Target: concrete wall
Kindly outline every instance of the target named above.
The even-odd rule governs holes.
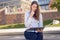
[[[24,19],[23,17],[25,16],[22,14],[9,14],[7,15],[6,16],[6,24],[18,23],[23,23]]]
[[[60,13],[58,12],[51,12],[47,13],[43,13],[43,20],[51,20],[56,19],[60,19]]]
[[[5,20],[5,11],[4,10],[0,12],[0,23],[1,25],[6,23]]]
[[[4,10],[0,12],[0,25],[3,24],[8,24],[19,23],[23,23],[24,21],[24,13],[18,14],[5,14],[5,11]],[[56,19],[60,19],[60,13],[58,12],[51,12],[47,13],[43,13],[43,20],[49,20]]]

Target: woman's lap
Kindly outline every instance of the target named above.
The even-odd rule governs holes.
[[[37,37],[38,35],[37,40],[43,40],[43,33],[42,32],[38,32],[37,35]]]
[[[41,32],[28,32],[26,31],[25,30],[24,35],[27,40],[43,40],[43,33]]]

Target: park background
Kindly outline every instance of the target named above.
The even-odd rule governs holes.
[[[0,1],[0,29],[4,29],[17,28],[25,28],[24,21],[24,16],[26,11],[29,10],[31,2],[35,0],[1,0]],[[36,0],[38,2],[40,9],[40,10],[43,15],[43,21],[44,27],[60,27],[60,0],[53,0],[55,1],[51,0]]]

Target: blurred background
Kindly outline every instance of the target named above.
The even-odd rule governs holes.
[[[32,1],[37,1],[39,5],[40,11],[42,13],[43,19],[43,24],[44,28],[43,32],[44,36],[44,40],[60,40],[60,0],[0,0],[0,40],[25,40],[24,36],[24,32],[26,29],[24,23],[24,18],[25,12],[29,10],[30,9],[30,5]],[[2,37],[2,35],[3,35],[3,36]]]
[[[60,26],[60,12],[59,11],[60,11],[60,4],[59,3],[60,3],[60,0],[0,0],[0,25],[1,27],[0,28],[23,28],[24,27],[24,14],[25,14],[25,12],[30,9],[30,5],[32,1],[37,1],[39,5],[41,13],[43,14],[44,26],[54,26],[55,27],[55,26]],[[58,5],[57,4],[58,4]],[[55,25],[54,25],[55,24]],[[1,25],[2,25],[2,26]]]

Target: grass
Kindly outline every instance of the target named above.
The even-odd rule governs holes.
[[[43,23],[44,26],[51,24],[49,23],[52,23],[53,20],[47,20],[43,21]]]
[[[23,23],[18,23],[16,24],[12,24],[0,25],[0,29],[7,29],[18,28],[24,28],[25,27]],[[51,24],[53,20],[45,20],[44,22],[43,20],[43,25],[49,27],[56,27],[60,26],[60,24],[55,24],[53,25]],[[60,20],[59,18],[58,20]]]
[[[16,28],[24,28],[24,24],[19,24],[21,23],[17,24],[12,24],[0,25],[0,29],[5,29]]]
[[[45,22],[47,23],[44,23],[44,26],[51,27],[60,27],[60,23],[58,24],[52,24],[53,20],[46,20]],[[58,20],[60,21],[60,19],[55,19]]]
[[[60,24],[55,24],[53,25],[49,25],[46,27],[60,27]]]

